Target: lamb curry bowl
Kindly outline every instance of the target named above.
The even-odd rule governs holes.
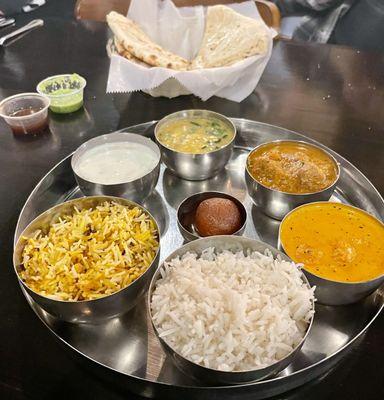
[[[257,147],[248,155],[246,167],[253,179],[260,184],[270,189],[289,194],[295,194],[302,195],[316,193],[325,190],[335,184],[339,176],[339,167],[335,159],[327,152],[319,147],[300,141],[276,141],[263,144]]]

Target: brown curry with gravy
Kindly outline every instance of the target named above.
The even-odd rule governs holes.
[[[318,148],[298,142],[290,141],[282,141],[284,142],[269,143],[252,151],[248,157],[247,164],[248,171],[254,179],[266,187],[283,192],[295,194],[299,194],[314,193],[325,189],[330,186],[336,181],[338,174],[338,167],[331,157],[325,152]]]

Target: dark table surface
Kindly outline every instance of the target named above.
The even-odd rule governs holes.
[[[205,103],[191,96],[173,99],[153,98],[141,93],[127,94],[105,94],[109,62],[105,50],[108,31],[103,23],[81,22],[51,16],[46,18],[44,27],[34,31],[0,52],[0,99],[19,92],[33,91],[40,80],[50,75],[74,71],[86,77],[88,83],[85,96],[85,109],[69,116],[51,115],[50,134],[27,140],[20,140],[13,136],[6,125],[0,120],[0,224],[1,228],[0,311],[0,398],[19,399],[132,399],[138,396],[111,386],[74,361],[30,309],[19,288],[12,266],[12,244],[14,228],[21,208],[30,192],[48,170],[83,142],[95,136],[131,125],[160,118],[168,113],[187,108],[207,108],[230,116],[252,119],[285,127],[307,135],[320,141],[351,161],[368,176],[380,192],[384,194],[384,112],[383,107],[384,85],[384,55],[359,52],[346,48],[312,44],[276,43],[270,62],[256,91],[240,104],[214,97]],[[384,397],[384,367],[382,362],[384,319],[383,313],[374,323],[362,340],[350,353],[345,361],[323,378],[278,398],[283,399],[380,399]],[[18,20],[22,22],[32,17],[23,16]]]

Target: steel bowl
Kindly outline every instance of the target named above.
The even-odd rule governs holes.
[[[306,276],[311,286],[316,286],[315,293],[316,299],[319,304],[335,306],[351,304],[359,301],[371,294],[384,283],[384,274],[372,280],[356,282],[342,282],[324,278],[310,272],[303,268],[302,270]],[[308,206],[308,204],[305,204],[288,213],[282,221],[279,228],[278,241],[278,248],[282,251],[287,254],[281,239],[281,230],[286,218],[300,208]],[[384,229],[384,224],[372,215],[356,207],[348,205],[350,207],[363,212],[369,216],[375,219],[382,224]],[[315,202],[320,204],[326,202]]]
[[[247,158],[245,170],[245,179],[248,192],[254,203],[258,207],[267,215],[275,219],[280,220],[288,213],[298,206],[306,203],[329,200],[335,189],[340,176],[340,168],[339,164],[334,157],[322,148],[313,144],[298,140],[277,140],[270,142],[264,143],[257,146],[250,152]],[[299,145],[315,148],[326,154],[333,162],[337,170],[337,175],[335,181],[329,186],[317,192],[302,194],[287,193],[270,188],[260,183],[253,177],[248,169],[248,161],[251,154],[262,147],[272,144],[288,143],[286,142],[301,144]]]
[[[92,139],[82,144],[74,153],[71,160],[71,165],[77,182],[81,190],[86,196],[103,195],[121,197],[129,199],[133,201],[141,202],[147,198],[153,191],[157,183],[160,171],[161,157],[160,151],[156,143],[144,136],[136,134],[124,132],[113,132],[113,133],[102,135]],[[116,184],[103,184],[92,182],[86,179],[79,174],[77,168],[79,161],[86,152],[94,148],[104,144],[117,143],[123,142],[132,142],[142,144],[152,149],[158,156],[158,161],[155,167],[148,173],[140,178],[127,182]]]
[[[307,337],[312,326],[313,316],[308,326],[307,330],[301,341],[293,351],[284,358],[273,364],[267,367],[253,370],[248,370],[232,372],[222,371],[204,367],[189,360],[177,352],[161,338],[153,321],[151,309],[151,299],[157,280],[161,278],[161,264],[154,274],[149,287],[148,294],[148,309],[149,315],[154,331],[160,342],[164,350],[170,357],[176,366],[184,373],[208,384],[215,384],[229,385],[250,382],[260,380],[272,375],[276,374],[286,368],[293,360],[303,345]],[[213,236],[192,241],[182,246],[167,257],[163,262],[167,262],[176,257],[180,257],[188,252],[194,252],[200,255],[203,250],[212,247],[219,251],[228,250],[234,252],[238,252],[256,251],[264,253],[267,248],[275,258],[278,254],[284,260],[291,261],[287,256],[271,246],[260,241],[240,236],[226,235],[221,236]],[[302,274],[303,281],[310,287],[308,282],[304,274]]]
[[[228,199],[234,202],[238,208],[242,219],[241,227],[235,232],[232,234],[239,236],[243,234],[246,226],[247,214],[245,207],[238,199],[226,193],[214,191],[209,191],[207,192],[200,192],[188,197],[182,201],[177,210],[177,224],[181,234],[186,241],[190,241],[198,239],[202,237],[198,232],[194,222],[197,207],[204,200],[215,197]]]
[[[183,179],[192,180],[204,180],[216,175],[225,167],[231,156],[236,136],[236,128],[230,119],[218,113],[206,110],[184,110],[168,115],[159,121],[155,128],[155,138],[161,150],[162,156],[162,160],[169,169],[178,176]],[[224,122],[234,133],[232,141],[218,150],[207,153],[201,154],[185,153],[174,150],[162,144],[158,137],[158,133],[160,128],[171,121],[183,118],[192,118],[190,117],[207,118],[214,118]]]
[[[156,221],[148,211],[143,207],[131,201],[121,198],[106,196],[96,196],[76,199],[57,205],[44,212],[32,221],[24,230],[20,235],[15,245],[13,259],[14,268],[20,284],[26,293],[40,306],[48,313],[56,317],[61,320],[77,323],[98,323],[121,314],[134,307],[137,302],[146,291],[153,274],[157,267],[159,262],[160,246],[150,266],[141,276],[124,288],[110,295],[95,300],[73,301],[67,301],[55,300],[40,294],[29,288],[22,280],[19,275],[22,259],[22,252],[26,242],[25,238],[31,237],[37,229],[41,229],[45,230],[61,216],[67,214],[72,214],[74,206],[81,209],[94,207],[106,201],[113,201],[120,204],[128,206],[136,206],[148,214],[153,220],[157,229],[160,241],[160,232]]]

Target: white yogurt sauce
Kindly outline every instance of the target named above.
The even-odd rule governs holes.
[[[142,177],[154,169],[159,160],[159,155],[151,148],[142,144],[133,142],[119,142],[100,145],[84,153],[78,161],[75,167],[76,173],[82,178],[91,182],[102,184],[116,184],[133,181]]]

